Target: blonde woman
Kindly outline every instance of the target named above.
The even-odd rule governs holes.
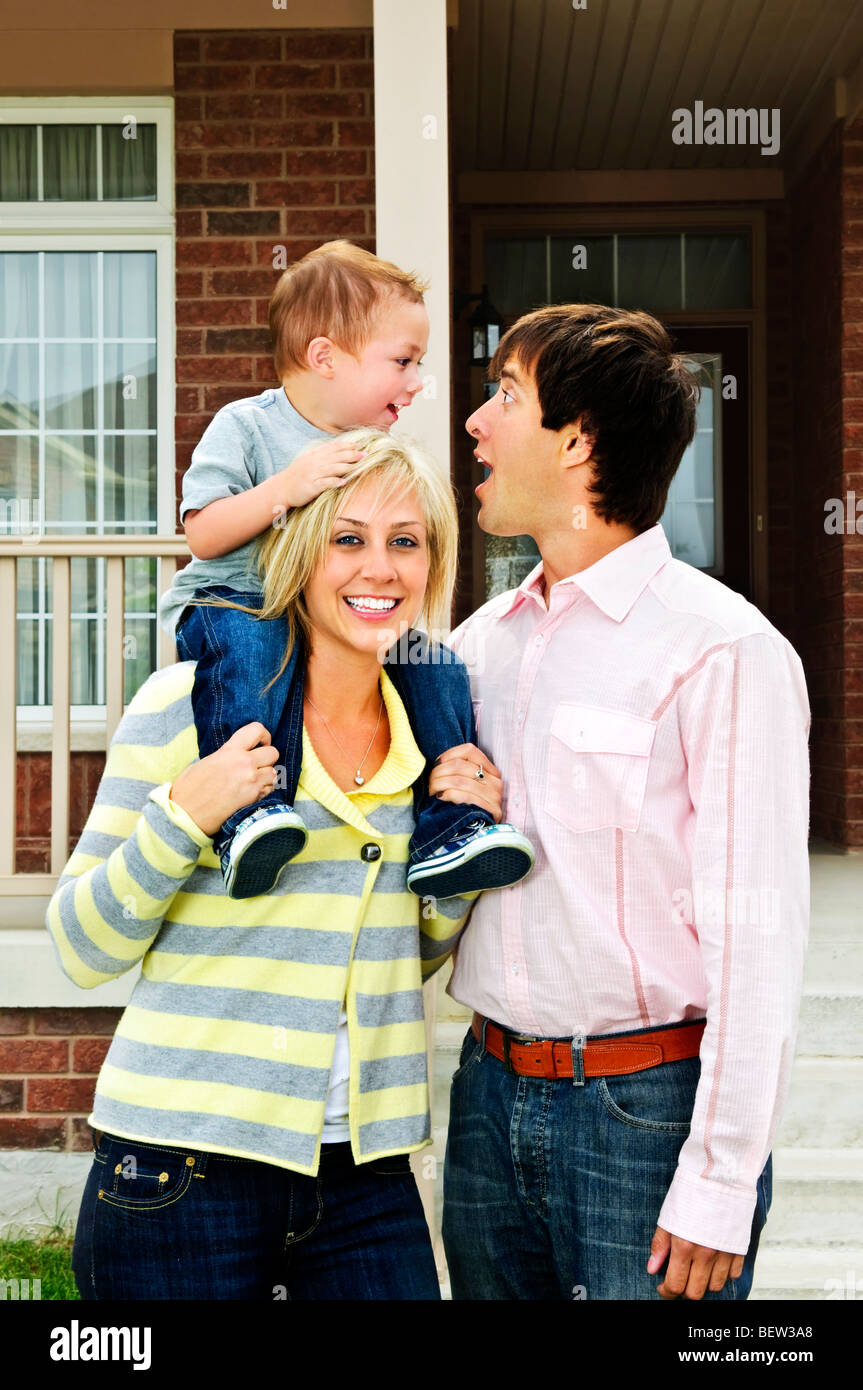
[[[191,702],[193,664],[180,663],[152,675],[134,698],[115,735],[93,811],[49,907],[48,923],[63,969],[81,987],[92,987],[142,962],[142,971],[100,1072],[92,1115],[96,1153],[79,1215],[73,1264],[84,1299],[438,1299],[432,1248],[407,1157],[430,1141],[422,985],[455,945],[470,905],[464,898],[422,903],[405,885],[412,817],[412,785],[424,766],[401,701],[379,658],[383,623],[400,635],[421,619],[440,625],[448,610],[455,561],[456,517],[450,488],[412,444],[375,435],[348,482],[289,514],[267,541],[264,557],[264,612],[282,615],[292,644],[301,643],[307,704],[297,796],[310,837],[270,892],[241,902],[227,896],[211,838],[232,810],[270,792],[279,778],[277,747],[260,722],[244,726],[216,752],[199,759]],[[448,752],[432,771],[429,790],[450,801],[478,801],[499,821],[502,784],[495,768],[475,746]],[[345,601],[353,595],[395,597],[399,607],[374,621]]]

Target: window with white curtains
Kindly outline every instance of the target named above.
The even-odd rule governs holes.
[[[134,118],[135,102],[110,109],[53,108],[28,122],[0,107],[0,276],[0,534],[49,535],[153,534],[173,530],[172,369],[173,304],[171,223],[164,211],[171,192],[158,186],[158,173],[171,170],[158,143],[171,137],[165,109]],[[104,704],[105,561],[81,557],[72,560],[72,702],[78,718],[93,719]],[[44,716],[51,697],[51,559],[32,559],[18,562],[19,704],[23,718]],[[125,561],[125,694],[127,701],[157,663],[156,562],[138,558]],[[14,231],[4,234],[6,209],[13,209]]]

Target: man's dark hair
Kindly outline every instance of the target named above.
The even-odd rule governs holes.
[[[681,357],[673,352],[668,332],[658,320],[643,311],[628,311],[597,305],[570,304],[545,307],[521,317],[501,340],[489,368],[489,379],[497,379],[507,361],[514,358],[535,378],[543,428],[557,431],[581,418],[584,435],[593,440],[592,454],[594,507],[600,518],[632,526],[639,534],[656,524],[663,512],[669,487],[684,451],[694,436],[698,382]]]

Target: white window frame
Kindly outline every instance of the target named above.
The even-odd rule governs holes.
[[[173,534],[175,528],[174,357],[175,327],[174,108],[173,97],[134,96],[127,98],[64,97],[24,99],[0,96],[0,124],[20,125],[125,123],[130,116],[156,126],[156,199],[136,201],[52,201],[0,202],[0,251],[84,251],[153,250],[156,254],[156,298],[157,398],[156,402],[157,534]],[[49,749],[52,708],[45,706],[18,706],[18,751]],[[72,706],[72,750],[104,748],[104,706]]]

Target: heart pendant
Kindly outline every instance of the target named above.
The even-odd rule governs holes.
[[[358,771],[354,778],[355,783],[359,786],[363,785],[365,780],[363,776],[362,777]]]

